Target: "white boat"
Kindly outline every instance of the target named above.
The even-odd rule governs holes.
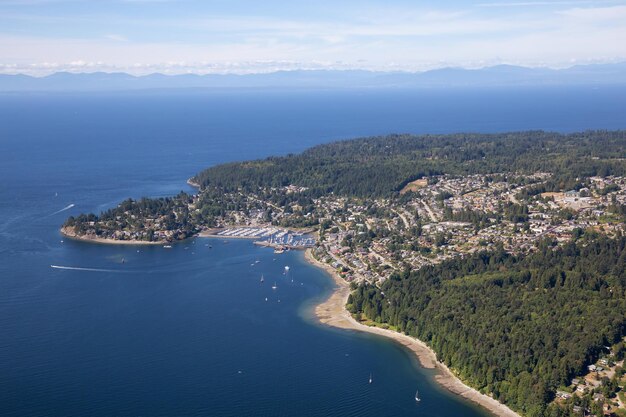
[[[271,288],[274,290],[277,289],[276,281]]]
[[[420,402],[421,400],[419,396],[419,392],[417,389],[415,395],[415,400],[416,402]]]
[[[264,277],[262,274],[260,281],[262,284],[264,281]]]
[[[167,249],[171,249],[173,247],[170,245],[164,245],[163,248]]]
[[[373,380],[372,375],[370,372],[369,380],[369,384],[372,384]]]

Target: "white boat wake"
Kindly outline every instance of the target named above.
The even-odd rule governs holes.
[[[117,273],[121,273],[125,271],[123,271],[107,269],[89,268],[77,267],[68,266],[50,265],[50,267],[54,269],[69,270],[81,271],[96,272],[104,272]]]
[[[70,204],[64,208],[53,213],[48,216],[52,216],[60,213],[70,209],[74,207],[76,205],[72,203],[73,204]]]

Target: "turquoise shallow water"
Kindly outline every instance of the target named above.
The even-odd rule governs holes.
[[[397,93],[156,93],[97,95],[0,95],[0,372],[0,414],[17,416],[66,415],[120,416],[183,415],[237,416],[242,415],[353,416],[485,416],[482,411],[436,386],[429,371],[420,369],[404,349],[381,337],[326,328],[315,323],[306,313],[311,304],[329,294],[333,282],[321,271],[305,263],[301,253],[274,254],[248,242],[198,238],[177,244],[172,248],[95,245],[63,239],[57,230],[67,215],[107,209],[126,197],[163,196],[186,190],[185,180],[208,164],[299,151],[314,144],[345,137],[402,131],[421,132],[472,130],[496,131],[530,128],[624,127],[626,107],[619,105],[624,92],[591,90],[574,92],[485,92]],[[418,406],[412,398],[418,387],[424,400]],[[88,270],[54,269],[49,265],[92,269]],[[284,266],[290,265],[290,275],[283,275]]]

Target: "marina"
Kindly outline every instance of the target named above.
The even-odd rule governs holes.
[[[214,230],[208,233],[201,235],[205,237],[215,237],[233,239],[251,239],[255,240],[254,244],[260,246],[274,248],[275,253],[282,253],[287,250],[296,249],[306,249],[315,246],[316,242],[315,238],[305,231],[293,231],[277,227],[231,227],[229,228]]]

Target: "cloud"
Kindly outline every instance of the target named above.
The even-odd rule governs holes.
[[[611,3],[611,1],[585,0],[573,0],[569,1],[536,1],[514,2],[501,2],[481,3],[474,5],[477,7],[501,8],[514,7],[526,7],[549,6],[553,7],[560,6],[592,5],[596,5],[600,3]]]
[[[114,41],[121,42],[127,42],[128,40],[127,38],[121,35],[117,34],[107,34],[109,35],[105,35],[104,38],[107,39]]]
[[[296,68],[321,69],[425,70],[448,65],[473,67],[503,63],[561,67],[573,62],[598,62],[626,59],[626,42],[615,42],[626,37],[626,5],[581,7],[590,2],[572,1],[550,2],[557,9],[505,10],[483,10],[492,3],[481,3],[474,7],[456,9],[364,6],[347,17],[327,16],[308,17],[291,15],[245,15],[229,13],[201,13],[191,16],[173,13],[169,16],[140,14],[120,14],[30,15],[26,13],[14,16],[0,14],[0,26],[5,28],[0,36],[0,71],[27,71],[40,74],[60,68],[65,70],[96,69],[138,73],[157,72],[228,72],[243,73]],[[27,36],[28,30],[9,32],[2,19],[19,27],[48,28]],[[545,1],[502,3],[511,7],[524,4],[547,5]],[[36,63],[57,63],[55,67]]]
[[[626,21],[626,6],[622,5],[620,6],[585,8],[573,8],[557,12],[562,16],[579,20],[583,20],[592,22],[605,23],[608,21],[618,21],[620,25],[624,25]]]

